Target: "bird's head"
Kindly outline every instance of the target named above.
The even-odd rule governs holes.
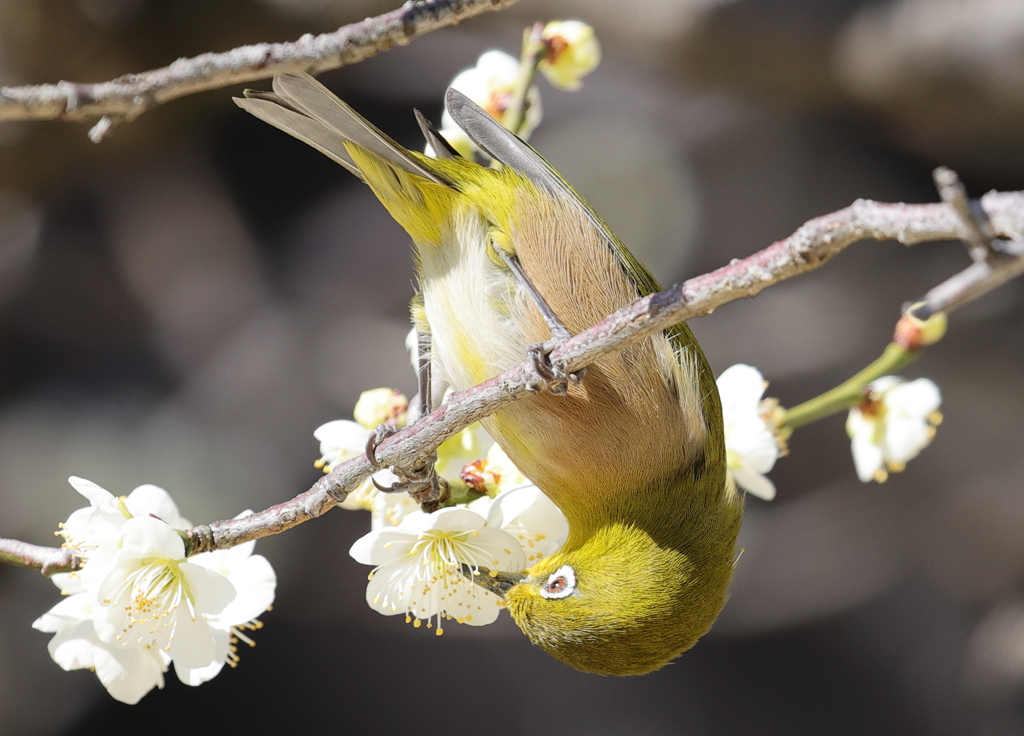
[[[518,627],[535,643],[560,660],[582,671],[611,675],[641,674],[660,668],[688,648],[709,629],[724,604],[733,566],[733,534],[714,549],[681,550],[659,545],[647,532],[634,525],[611,523],[590,536],[580,546],[569,546],[522,573],[481,573],[474,578],[481,585],[502,597]]]

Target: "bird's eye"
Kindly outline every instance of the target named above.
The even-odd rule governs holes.
[[[548,577],[547,581],[541,586],[540,591],[542,597],[549,599],[559,599],[568,597],[576,592],[576,583],[575,574],[573,568],[568,565],[564,565]]]

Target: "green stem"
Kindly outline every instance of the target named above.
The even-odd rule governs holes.
[[[519,135],[525,120],[526,97],[532,84],[540,63],[547,55],[548,49],[541,36],[544,27],[542,23],[537,23],[531,28],[527,29],[524,34],[519,74],[513,89],[512,95],[504,115],[504,126],[513,133]]]
[[[816,397],[785,411],[779,423],[779,429],[789,432],[804,425],[849,408],[864,401],[864,386],[882,376],[893,374],[918,358],[921,350],[909,350],[894,342],[888,345],[880,357],[861,371],[840,385]]]

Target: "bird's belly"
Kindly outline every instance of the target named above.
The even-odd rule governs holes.
[[[425,311],[431,334],[431,362],[445,382],[456,390],[464,390],[495,376],[525,360],[527,341],[512,313],[515,308],[512,303],[517,285],[511,281],[509,272],[495,263],[487,253],[486,242],[487,232],[483,223],[469,217],[455,226],[452,241],[439,247],[420,248],[421,280]]]

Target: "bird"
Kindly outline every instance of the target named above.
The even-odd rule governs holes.
[[[709,630],[726,601],[736,557],[735,549],[744,500],[727,476],[721,404],[712,371],[689,327],[684,322],[599,358],[575,375],[567,375],[546,358],[552,347],[641,297],[661,290],[656,281],[574,189],[542,156],[456,89],[446,91],[446,109],[474,143],[501,166],[488,167],[459,156],[423,116],[415,113],[434,157],[403,148],[306,73],[285,73],[274,77],[272,93],[248,90],[235,102],[246,111],[321,151],[364,181],[411,238],[419,280],[411,311],[434,377],[459,392],[521,364],[529,354],[542,380],[539,389],[481,421],[515,465],[565,514],[570,532],[560,550],[523,571],[476,574],[473,580],[500,597],[517,625],[533,643],[577,670],[607,675],[635,675],[657,670],[688,649]]]

